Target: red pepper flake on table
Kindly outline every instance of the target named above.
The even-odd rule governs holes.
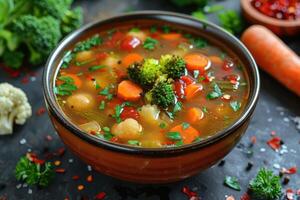
[[[46,111],[47,110],[43,107],[41,107],[37,110],[36,114],[39,116],[45,113]]]
[[[193,200],[200,200],[200,197],[197,196],[199,195],[195,192],[191,190],[190,189],[188,186],[184,186],[182,189],[182,192],[188,197],[189,197],[190,200],[192,199]]]
[[[277,136],[278,137],[273,137],[273,138],[267,141],[267,143],[273,150],[278,151],[280,148],[282,144],[282,142],[281,138]]]
[[[95,200],[102,200],[106,197],[106,193],[105,192],[101,192],[99,193],[95,196]]]

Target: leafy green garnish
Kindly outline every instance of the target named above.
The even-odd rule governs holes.
[[[92,37],[85,40],[77,43],[74,48],[73,51],[73,52],[77,53],[75,52],[85,51],[91,49],[91,48],[99,45],[102,44],[103,41],[101,37],[97,34]]]
[[[157,27],[155,26],[151,26],[150,29],[150,33],[154,33],[157,32]]]
[[[140,29],[137,27],[133,27],[132,30],[131,28],[129,32],[140,32]]]
[[[113,98],[113,94],[110,93],[110,90],[111,86],[106,86],[106,87],[98,93],[101,95],[106,96],[107,101],[108,100],[111,100]]]
[[[64,82],[62,84],[55,87],[54,88],[54,93],[61,96],[71,95],[73,91],[77,90],[78,89],[76,85],[75,86],[74,82],[73,78],[72,78],[68,76],[60,76],[58,79]]]
[[[230,101],[230,105],[234,112],[237,112],[241,107],[241,103],[237,101]]]
[[[115,113],[111,116],[114,118],[115,118],[117,123],[120,123],[122,121],[121,117],[120,117],[123,110],[125,106],[131,106],[133,105],[129,102],[125,102],[120,105],[116,105],[115,109]]]
[[[148,50],[153,50],[158,43],[159,43],[158,40],[154,39],[150,37],[147,37],[143,44],[143,48],[147,49]]]
[[[198,11],[192,12],[192,16],[199,20],[205,20],[207,18],[204,12],[203,12],[199,10]]]
[[[236,177],[226,176],[224,182],[225,185],[235,190],[240,191],[241,189],[240,185],[239,184],[238,179]]]
[[[87,69],[91,72],[101,69],[105,67],[104,65],[95,65],[97,66],[92,66]]]
[[[105,108],[105,106],[106,104],[104,100],[103,99],[100,103],[99,108],[100,110],[104,110]]]
[[[163,122],[159,124],[159,127],[162,129],[166,128],[167,125]]]
[[[214,99],[218,98],[222,96],[222,92],[219,86],[215,83],[213,83],[213,92],[212,90],[209,94],[208,92],[207,98],[210,99]]]
[[[204,113],[208,113],[207,107],[203,106],[202,109],[202,110]]]
[[[170,26],[166,25],[162,26],[162,29],[163,33],[170,33],[171,29]]]
[[[207,40],[206,40],[202,38],[190,38],[189,41],[193,46],[200,49],[206,47],[208,44]]]
[[[74,55],[70,49],[69,51],[65,52],[64,56],[62,60],[62,63],[61,68],[63,69],[68,68],[69,65],[74,57]]]
[[[196,137],[193,141],[193,142],[197,142],[201,141],[201,138],[200,137]]]
[[[103,134],[97,134],[97,136],[101,138],[109,141],[110,140],[115,136],[111,133],[111,132],[109,127],[103,127],[102,130],[103,130]]]
[[[50,162],[46,162],[46,163],[42,165],[33,163],[26,156],[22,157],[21,157],[15,168],[15,175],[17,179],[17,180],[24,181],[29,185],[37,185],[43,187],[45,187],[49,185],[53,179],[54,175],[53,167],[52,166]]]
[[[271,200],[275,200],[279,198],[281,194],[281,189],[282,189],[279,176],[274,175],[272,171],[264,168],[261,168],[258,173],[256,177],[250,181],[249,188],[253,196],[260,199]]]
[[[183,122],[182,125],[183,130],[185,130],[189,128],[190,126],[190,124],[186,122]]]
[[[180,112],[178,111],[182,110],[182,103],[178,101],[174,106],[173,110],[170,112],[171,111],[166,111],[166,113],[169,117],[170,119],[174,119],[175,116],[177,112]]]
[[[228,10],[224,12],[219,14],[218,16],[221,26],[229,32],[234,35],[238,34],[243,30],[244,26],[241,16],[235,11],[233,10]]]
[[[136,146],[140,146],[140,141],[136,140],[128,140],[128,144],[131,145]]]
[[[176,146],[178,147],[183,145],[183,143],[184,145],[183,140],[180,140],[176,142],[175,145]]]
[[[169,133],[165,133],[167,134],[167,138],[168,138],[172,140],[181,140],[182,138],[179,132],[167,132]]]

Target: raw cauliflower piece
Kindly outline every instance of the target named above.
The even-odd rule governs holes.
[[[32,114],[32,110],[27,98],[26,94],[20,89],[15,87],[8,83],[0,83],[0,135],[5,135],[14,133],[13,132],[13,123],[20,124],[18,125],[23,125],[26,121]]]

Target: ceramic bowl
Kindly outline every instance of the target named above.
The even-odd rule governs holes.
[[[77,156],[96,170],[104,174],[120,179],[134,182],[145,183],[165,183],[178,181],[194,175],[201,171],[210,167],[218,162],[231,151],[241,138],[246,130],[255,107],[258,97],[260,81],[257,67],[254,60],[249,52],[243,44],[236,38],[217,26],[208,22],[199,21],[189,16],[175,13],[155,11],[145,11],[126,14],[95,22],[84,27],[67,36],[58,46],[49,58],[44,71],[43,84],[44,95],[48,111],[53,124],[60,137],[67,147]],[[249,75],[249,82],[250,86],[249,99],[245,110],[237,121],[229,127],[209,138],[194,144],[178,147],[150,149],[137,147],[125,146],[107,141],[97,139],[79,130],[75,125],[71,123],[60,109],[55,99],[55,95],[53,91],[55,78],[61,58],[66,50],[72,47],[82,36],[96,32],[102,29],[112,28],[124,23],[133,24],[158,23],[162,23],[188,30],[196,34],[200,34],[204,37],[210,36],[210,41],[221,45],[225,48],[236,54],[244,65]]]
[[[281,20],[270,17],[265,15],[254,8],[251,4],[251,0],[242,0],[240,1],[243,14],[248,21],[252,24],[259,24],[264,26],[268,28],[274,32],[276,34],[280,36],[292,36],[296,35],[300,33],[300,19],[294,20]]]

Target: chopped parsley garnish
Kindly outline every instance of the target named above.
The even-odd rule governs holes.
[[[90,63],[96,60],[97,59],[93,58],[92,59],[80,62],[77,61],[75,62],[76,66],[82,66]]]
[[[203,106],[202,109],[202,110],[204,113],[208,113],[207,107]]]
[[[102,134],[98,134],[98,136],[105,139],[106,140],[111,140],[113,137],[112,133],[110,132],[110,128],[108,127],[103,127],[102,129],[104,133]]]
[[[74,55],[70,49],[69,51],[65,52],[65,54],[62,60],[62,63],[61,68],[63,69],[68,68],[68,67],[72,60],[74,56]]]
[[[202,38],[192,38],[189,40],[191,44],[197,48],[202,49],[200,48],[205,48],[208,44],[207,40],[206,40]]]
[[[53,179],[54,175],[53,167],[50,162],[46,162],[44,165],[34,163],[29,160],[26,156],[22,157],[21,157],[15,168],[15,175],[17,179],[17,180],[24,181],[29,185],[37,185],[43,187],[45,187],[49,185]]]
[[[77,52],[84,51],[91,49],[91,48],[99,45],[102,44],[103,41],[98,34],[97,34],[92,37],[85,40],[77,43],[74,48],[73,52]]]
[[[196,137],[193,141],[193,142],[197,142],[201,141],[201,138],[200,137]]]
[[[162,26],[162,29],[163,33],[170,33],[171,29],[170,26],[166,25]]]
[[[168,115],[170,119],[174,119],[176,113],[180,111],[181,109],[182,111],[182,103],[178,101],[175,105],[173,109],[173,111],[169,112],[171,111],[166,111],[167,116]]]
[[[96,71],[105,67],[104,65],[95,65],[97,66],[92,66],[87,69],[91,72]]]
[[[140,142],[137,140],[128,140],[128,144],[131,145],[136,146],[140,146]]]
[[[120,117],[123,110],[125,106],[132,106],[132,103],[128,102],[125,102],[120,105],[116,105],[115,109],[115,113],[111,116],[114,118],[115,118],[117,123],[120,123],[122,121],[121,117]]]
[[[237,101],[230,101],[230,105],[233,111],[236,112],[241,108],[241,103]]]
[[[162,122],[162,124],[161,122],[159,126],[162,130],[163,129],[167,127],[166,123]]]
[[[74,82],[73,78],[72,78],[68,76],[60,76],[58,79],[62,81],[63,81],[63,83],[55,87],[54,88],[54,93],[61,96],[71,95],[73,91],[74,91],[78,89],[76,85],[75,86]]]
[[[176,142],[175,145],[177,147],[182,146],[184,144],[183,141],[184,140],[180,140]]]
[[[140,32],[140,29],[137,27],[133,27],[132,30],[131,28],[129,32]]]
[[[207,98],[210,99],[214,99],[218,98],[222,96],[222,92],[219,86],[215,83],[213,83],[213,92],[212,90],[209,94],[208,92]]]
[[[106,105],[105,101],[103,99],[100,103],[99,108],[100,110],[104,110]]]
[[[169,133],[165,133],[167,134],[167,138],[168,138],[172,140],[181,140],[182,138],[179,132],[167,132]]]
[[[227,56],[228,55],[224,52],[223,51],[220,55],[220,57],[223,61]]]
[[[158,43],[159,43],[158,40],[151,38],[152,37],[147,37],[143,44],[143,48],[149,50],[153,50]]]
[[[110,87],[112,86],[108,86],[106,87],[98,93],[101,95],[106,96],[107,101],[108,100],[111,100],[113,98],[113,94],[110,93]]]
[[[189,128],[190,126],[190,124],[186,122],[183,122],[182,125],[183,130],[185,130]]]
[[[155,26],[151,26],[150,29],[150,33],[154,33],[157,32],[157,27]]]
[[[236,177],[226,176],[224,180],[224,184],[230,188],[234,189],[235,190],[240,191],[241,189],[240,185],[239,184],[238,179]]]

